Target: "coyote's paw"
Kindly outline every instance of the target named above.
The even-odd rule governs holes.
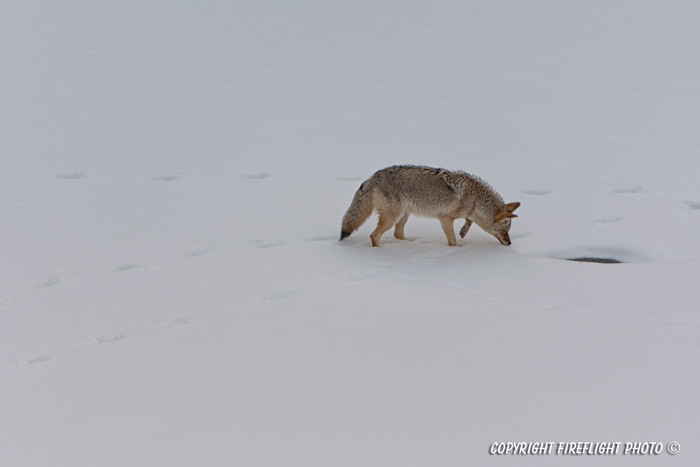
[[[468,232],[472,224],[472,221],[466,218],[464,226],[461,228],[459,234],[461,238],[464,238]]]

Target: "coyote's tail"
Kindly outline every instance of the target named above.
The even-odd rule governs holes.
[[[371,180],[367,180],[362,184],[355,194],[350,206],[343,217],[342,223],[340,241],[349,236],[363,224],[371,214],[373,210],[373,206]]]

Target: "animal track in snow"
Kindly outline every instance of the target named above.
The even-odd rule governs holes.
[[[87,176],[88,175],[83,172],[75,172],[77,173],[69,174],[57,174],[56,177],[57,179],[72,180],[83,178],[86,178]]]
[[[182,177],[176,174],[172,175],[154,176],[149,179],[152,181],[159,181],[168,182],[180,179]]]
[[[76,273],[59,273],[51,275],[42,281],[30,288],[12,294],[0,299],[0,306],[6,306],[16,300],[20,299],[47,288],[60,284],[75,274]]]
[[[102,343],[108,343],[117,341],[125,339],[129,336],[121,332],[117,332],[99,336],[93,337],[93,342],[101,344]]]
[[[648,190],[644,189],[641,185],[633,185],[635,186],[625,188],[621,188],[613,190],[614,193],[626,194],[643,193],[647,191]]]
[[[243,179],[248,179],[252,180],[259,179],[265,179],[269,178],[273,176],[272,173],[262,172],[264,173],[250,174],[245,174],[240,177]]]
[[[684,204],[686,204],[690,210],[696,211],[700,210],[700,202],[694,201],[685,201]]]
[[[622,218],[621,217],[613,216],[614,217],[600,218],[593,221],[592,222],[593,225],[598,224],[605,224],[618,222],[622,220]]]
[[[519,191],[524,194],[538,196],[542,196],[547,195],[554,192],[552,190],[542,189],[527,189],[523,190]]]
[[[210,248],[206,247],[201,247],[196,249],[188,251],[183,254],[183,256],[187,258],[205,255],[206,254],[210,252]]]
[[[53,275],[51,276],[50,276],[44,281],[40,283],[36,286],[36,289],[42,289],[50,287],[59,284],[65,280],[60,276],[62,275]]]
[[[222,249],[222,246],[209,245],[206,245],[187,251],[183,254],[183,257],[187,258],[201,256]]]
[[[45,355],[29,359],[25,362],[30,365],[33,365],[41,363],[48,361],[52,359],[52,357],[48,355]]]
[[[251,240],[250,242],[252,246],[254,246],[258,248],[270,248],[278,246],[283,246],[287,244],[283,242],[265,242],[261,240]]]
[[[293,296],[299,293],[302,289],[292,289],[289,290],[267,294],[262,297],[263,300],[278,300],[288,298]]]

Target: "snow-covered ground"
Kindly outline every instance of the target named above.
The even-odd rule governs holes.
[[[627,1],[298,1],[8,1],[0,6],[0,464],[10,466],[621,466],[697,466],[700,461],[700,80],[700,4],[693,2]],[[401,162],[469,171],[489,181],[506,200],[522,202],[511,231],[513,246],[505,247],[476,227],[455,248],[448,247],[437,220],[410,218],[404,242],[386,234],[381,249],[368,247],[374,218],[348,239],[339,243],[340,220],[359,184],[377,169]],[[503,456],[488,454],[496,442],[621,442],[618,455],[551,455]],[[622,455],[626,443],[664,442],[659,455]],[[614,257],[625,264],[589,264],[562,260],[582,256]],[[670,441],[681,443],[677,456],[665,452]]]

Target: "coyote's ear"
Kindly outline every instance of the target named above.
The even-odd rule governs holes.
[[[507,211],[512,213],[514,211],[519,207],[521,203],[519,202],[513,202],[511,203],[505,204],[505,208]]]
[[[519,217],[506,209],[504,209],[500,211],[494,216],[494,223],[500,222],[502,220],[508,218],[514,218]]]

